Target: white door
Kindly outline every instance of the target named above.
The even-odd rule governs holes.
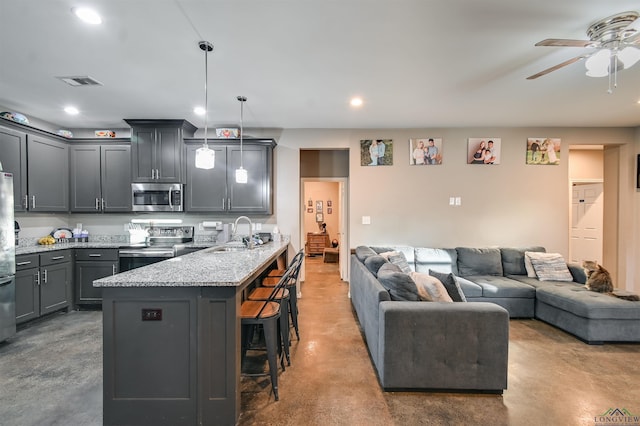
[[[570,260],[573,262],[581,262],[584,260],[594,260],[602,264],[603,242],[603,183],[590,183],[586,184],[576,184],[572,185],[570,251]]]

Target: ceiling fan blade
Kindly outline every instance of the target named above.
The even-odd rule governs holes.
[[[564,47],[596,47],[600,45],[600,43],[596,41],[586,40],[560,39],[545,39],[535,44],[535,46],[541,46]]]
[[[544,70],[531,76],[527,77],[527,80],[532,80],[538,78],[554,71],[571,64],[586,58],[591,55],[580,55],[578,56],[551,67]]]

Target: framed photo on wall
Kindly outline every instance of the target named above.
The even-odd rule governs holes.
[[[323,202],[321,201],[316,201],[316,212],[322,212],[323,210]]]
[[[361,163],[362,166],[393,165],[393,139],[368,139],[360,141]]]
[[[323,213],[316,213],[316,222],[324,222],[324,220]]]
[[[536,138],[527,138],[526,164],[531,165],[558,165],[560,161],[561,139],[557,138],[549,138],[540,137]]]
[[[332,208],[328,207],[330,208],[327,208],[327,214],[332,214]]]
[[[331,200],[327,200],[327,207],[332,207],[332,202]]]
[[[468,141],[467,164],[474,164],[489,165],[500,164],[500,160],[501,138],[469,138]]]
[[[307,213],[313,213],[313,208],[307,208]]]
[[[418,139],[409,139],[409,145],[410,165],[438,165],[442,164],[442,138],[422,138]]]

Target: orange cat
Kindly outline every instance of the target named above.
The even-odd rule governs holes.
[[[611,276],[608,271],[596,262],[594,261],[583,261],[583,265],[587,279],[585,285],[586,288],[591,291],[603,293],[626,300],[635,301],[640,301],[640,296],[633,294],[625,295],[613,293],[614,289]]]

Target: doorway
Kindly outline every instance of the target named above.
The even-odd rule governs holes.
[[[348,247],[348,213],[346,192],[348,180],[344,178],[303,178],[301,184],[303,207],[301,214],[301,246],[305,247],[305,252],[307,256],[319,257],[329,267],[333,264],[343,281],[347,281]]]
[[[601,264],[603,264],[603,184],[600,180],[600,182],[573,182],[572,187],[571,214],[570,243],[570,261],[580,263],[585,260],[593,260]]]

